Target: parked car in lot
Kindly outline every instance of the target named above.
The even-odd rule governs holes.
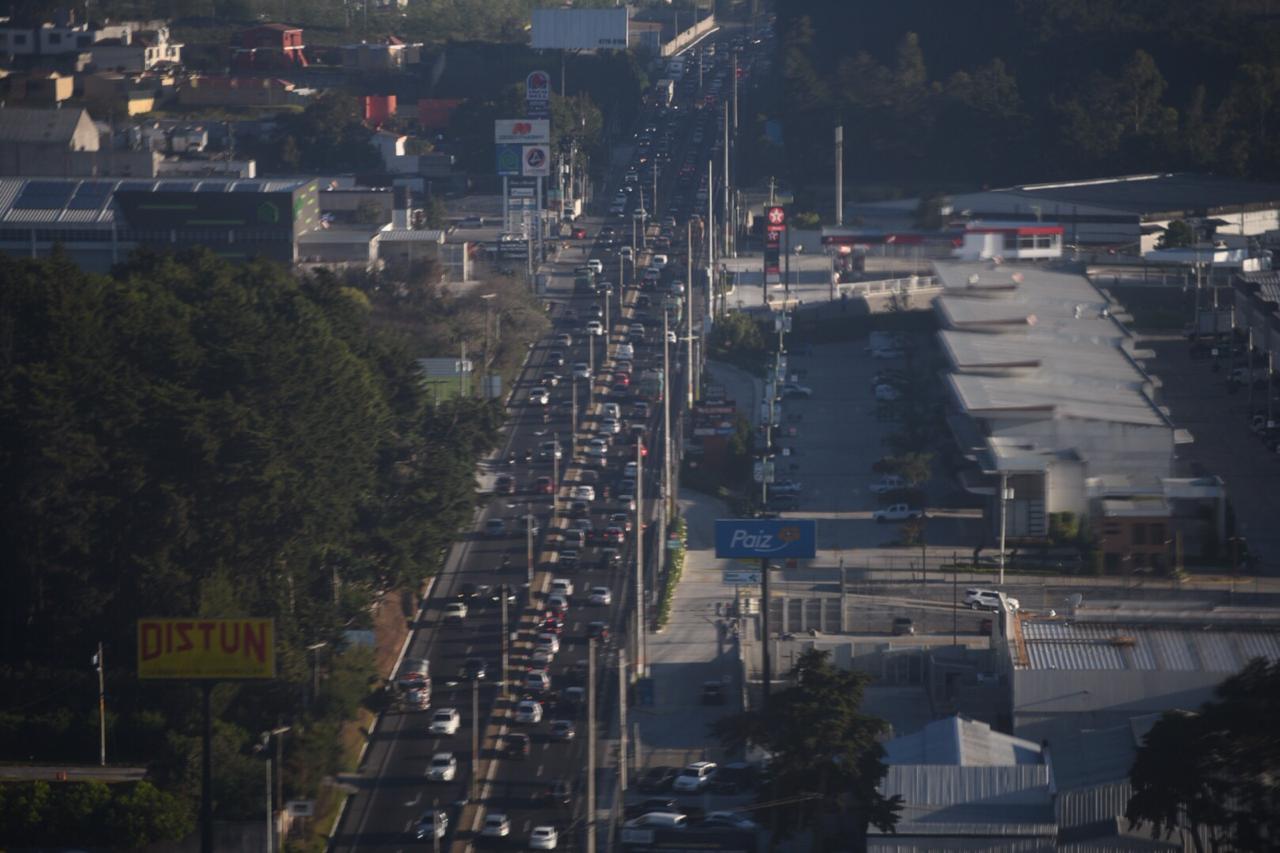
[[[712,776],[708,784],[710,790],[715,793],[730,794],[741,793],[752,789],[758,784],[758,773],[753,765],[743,762],[733,762],[718,767]]]
[[[911,507],[904,503],[897,503],[873,512],[872,517],[878,522],[894,522],[920,518],[924,518],[926,514],[923,510]]]
[[[698,761],[690,764],[681,770],[673,784],[673,790],[678,793],[697,793],[706,788],[717,767],[717,763],[706,761]]]
[[[641,776],[636,784],[639,791],[647,793],[656,793],[669,790],[677,775],[676,768],[668,766],[655,766],[647,769]],[[675,801],[671,801],[673,809]]]
[[[894,491],[907,488],[907,483],[901,476],[895,475],[885,475],[869,486],[869,490],[874,494],[884,494]]]

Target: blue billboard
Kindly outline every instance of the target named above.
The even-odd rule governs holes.
[[[810,559],[816,557],[816,522],[812,520],[780,519],[718,519],[715,523],[716,556],[720,558],[751,558],[760,559],[783,558]]]

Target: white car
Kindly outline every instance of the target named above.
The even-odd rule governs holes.
[[[586,334],[593,336],[600,336],[604,334],[603,324],[598,320],[592,320],[586,323],[585,328]]]
[[[547,648],[553,654],[559,653],[560,645],[559,639],[554,633],[540,633],[536,641],[536,648]]]
[[[680,793],[694,793],[702,791],[709,783],[711,777],[717,768],[716,762],[700,761],[689,764],[681,771],[674,781],[672,787],[673,791]]]
[[[548,692],[551,688],[551,678],[545,670],[534,670],[525,673],[523,688],[525,691],[537,694]],[[539,704],[538,709],[539,721],[541,718],[541,707]]]
[[[439,839],[444,838],[447,833],[449,822],[447,814],[442,810],[433,809],[424,813],[418,823],[416,830],[416,838],[420,840],[432,837]]]
[[[497,813],[486,815],[480,834],[484,837],[491,838],[504,838],[510,835],[510,820],[505,814]]]
[[[971,609],[979,609],[997,612],[1006,607],[1011,612],[1015,612],[1021,607],[1018,599],[1010,597],[999,591],[990,589],[971,588],[966,590],[964,601],[965,605]]]
[[[529,663],[533,666],[543,668],[549,667],[554,660],[555,654],[545,647],[537,647],[529,656]]]
[[[429,780],[434,781],[447,782],[452,781],[456,778],[457,768],[457,761],[454,755],[448,752],[434,754],[428,768],[427,776]]]
[[[878,401],[895,401],[901,398],[901,391],[892,385],[883,384],[875,387],[874,392],[875,399]]]
[[[558,835],[557,831],[553,826],[541,825],[533,828],[530,834],[528,845],[529,848],[539,850],[552,850],[556,849],[558,842]]]
[[[468,614],[468,609],[466,604],[462,602],[451,602],[445,605],[443,616],[445,622],[461,622],[465,620]]]
[[[633,260],[633,249],[629,246],[624,246],[620,249],[619,253],[622,258],[629,260]]]
[[[678,339],[677,335],[675,331],[668,330],[666,337],[668,344],[674,344],[678,343]]]
[[[591,588],[589,600],[590,604],[594,606],[607,606],[611,605],[612,599],[611,591],[608,587],[600,586]]]
[[[925,517],[925,512],[919,509],[915,509],[904,503],[897,503],[873,512],[871,517],[878,522],[886,522],[903,521]]]
[[[564,578],[554,578],[551,583],[550,590],[550,594],[560,594],[568,597],[573,595],[574,591],[574,586],[571,580]]]
[[[590,366],[587,362],[581,362],[573,364],[572,372],[575,379],[590,379],[592,374]]]
[[[876,482],[870,485],[869,490],[874,494],[882,494],[906,488],[906,482],[902,477],[895,475],[884,475]]]
[[[664,254],[656,254],[652,256],[650,263],[650,267],[659,270],[663,269],[669,262],[668,256]]]
[[[585,446],[583,451],[586,456],[604,460],[608,454],[609,445],[605,440],[597,438],[589,440]]]
[[[587,260],[586,267],[594,273],[599,274],[603,272],[603,264],[601,260],[592,258]]]
[[[621,425],[617,419],[609,417],[605,417],[600,420],[598,428],[598,433],[606,435],[612,435],[619,434],[621,430]]]
[[[549,404],[550,398],[549,391],[545,388],[534,388],[529,392],[528,399],[529,404],[534,405],[540,405],[545,406]]]
[[[436,711],[432,716],[429,730],[431,734],[450,736],[456,734],[460,725],[460,714],[456,708],[444,708]]]
[[[515,723],[530,724],[536,724],[541,722],[543,715],[542,705],[536,701],[530,700],[523,700],[517,705],[515,719]]]
[[[621,409],[618,403],[609,402],[603,404],[601,410],[603,417],[617,420],[621,419]]]
[[[594,487],[589,485],[577,485],[572,488],[571,495],[571,499],[576,500],[595,501],[596,495]]]
[[[561,594],[550,594],[547,599],[547,603],[548,609],[554,612],[558,612],[563,613],[569,611],[569,598]]]
[[[615,353],[615,357],[620,360],[630,361],[634,359],[634,347],[629,343],[624,342],[619,344]]]

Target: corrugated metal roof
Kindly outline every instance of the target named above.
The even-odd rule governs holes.
[[[1075,622],[1064,619],[1042,619],[1022,617],[1021,634],[1028,664],[1018,669],[1214,672],[1231,673],[1239,671],[1252,657],[1280,660],[1280,633],[1262,627],[1254,628],[1211,625],[1207,616],[1204,625],[1183,628],[1134,624]]]
[[[885,744],[886,763],[896,765],[932,765],[991,766],[1028,765],[1041,763],[1040,748],[1036,743],[991,730],[989,724],[957,716],[953,716],[929,723],[920,731],[891,740]]]

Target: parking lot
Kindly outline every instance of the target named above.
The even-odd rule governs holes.
[[[1265,443],[1249,428],[1249,390],[1239,386],[1232,393],[1226,381],[1231,365],[1226,356],[1221,359],[1215,372],[1213,357],[1192,357],[1191,346],[1181,335],[1144,339],[1143,346],[1156,352],[1156,358],[1148,362],[1147,369],[1161,379],[1163,399],[1177,427],[1190,431],[1195,442],[1178,448],[1178,456],[1186,476],[1218,474],[1225,481],[1236,518],[1236,534],[1245,538],[1249,552],[1258,556],[1258,570],[1264,574],[1280,574],[1280,530],[1274,522],[1280,515],[1280,491],[1275,488],[1280,469],[1280,455],[1269,451]],[[1254,390],[1254,408],[1266,411],[1266,388]],[[1280,407],[1276,407],[1275,416],[1280,419]]]
[[[874,377],[908,368],[906,353],[890,358],[875,358],[866,339],[848,341],[791,347],[789,370],[812,394],[806,398],[798,396],[784,400],[781,443],[790,455],[777,457],[776,479],[797,481],[802,487],[793,514],[819,518],[819,548],[847,551],[893,547],[899,542],[901,524],[875,521],[872,514],[886,504],[870,487],[882,476],[872,470],[878,460],[891,452],[884,440],[900,426],[892,419],[902,400],[877,400]],[[982,521],[971,500],[958,492],[935,461],[932,479],[925,485],[925,538],[931,550],[939,547],[969,550],[982,538]],[[904,393],[923,395],[931,405],[943,392],[932,372],[912,370],[910,376],[926,375],[924,382],[915,381]],[[909,336],[916,361],[929,360],[930,335],[921,333]],[[938,436],[939,444],[950,437]]]

